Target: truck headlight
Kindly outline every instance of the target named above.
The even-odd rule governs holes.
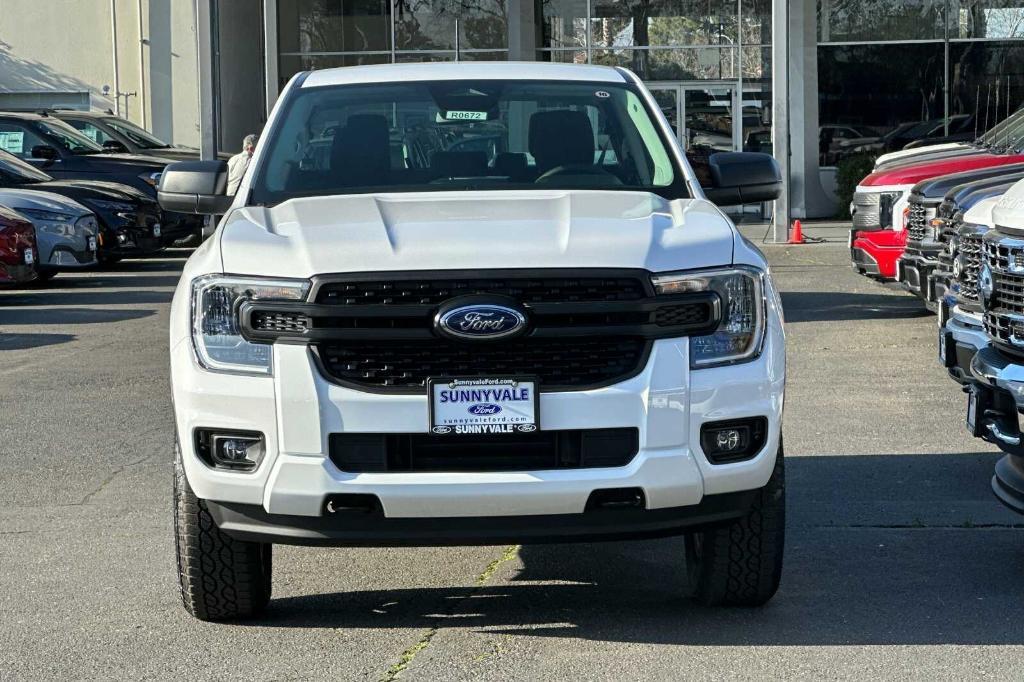
[[[657,294],[672,294],[713,291],[719,295],[722,303],[722,318],[718,328],[712,334],[690,337],[690,367],[695,369],[743,362],[757,357],[761,351],[765,328],[766,303],[764,296],[764,272],[752,267],[737,266],[729,269],[672,273],[656,276],[652,279]]]
[[[271,371],[271,344],[249,343],[241,336],[238,319],[238,308],[246,300],[304,300],[311,284],[304,280],[276,279],[208,275],[193,279],[191,299],[193,342],[198,361],[206,370],[269,375]]]

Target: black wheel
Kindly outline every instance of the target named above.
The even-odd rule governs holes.
[[[759,490],[754,503],[747,515],[730,523],[691,533],[686,537],[686,566],[693,599],[708,606],[760,606],[768,602],[778,590],[783,563],[785,528],[785,484],[783,448],[780,444],[773,473],[766,486]]]
[[[175,444],[174,501],[174,521],[177,561],[182,602],[188,613],[201,620],[208,621],[248,618],[257,615],[266,608],[271,594],[272,545],[233,539],[217,527],[204,501],[196,497],[186,480],[179,447]]]

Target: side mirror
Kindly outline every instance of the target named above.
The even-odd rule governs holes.
[[[102,146],[104,150],[116,153],[125,153],[129,151],[127,147],[120,141],[113,139],[109,139],[104,141]]]
[[[709,156],[709,167],[711,178],[711,185],[705,191],[707,198],[719,206],[729,206],[775,200],[780,196],[783,190],[783,183],[779,167],[774,158],[769,154],[752,152],[719,152]]]
[[[168,164],[162,173],[157,191],[158,202],[164,210],[174,212],[216,215],[225,213],[233,202],[234,197],[226,193],[228,178],[228,167],[226,162],[221,160],[205,160],[203,161],[186,161]]]
[[[54,147],[47,145],[37,145],[32,147],[31,152],[31,157],[39,159],[54,160],[58,158],[58,152]]]

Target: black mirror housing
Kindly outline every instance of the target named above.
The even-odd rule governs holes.
[[[108,151],[121,153],[129,151],[127,147],[120,141],[113,139],[109,139],[102,143],[103,148]]]
[[[776,200],[784,189],[778,162],[769,154],[753,152],[719,152],[709,156],[709,166],[712,182],[711,187],[705,189],[705,195],[711,201],[720,206],[728,206]]]
[[[228,178],[228,166],[224,160],[203,160],[201,161],[186,161],[168,164],[162,173],[157,191],[157,195],[160,206],[166,211],[210,215],[217,215],[225,213],[233,202],[234,197],[226,193]]]
[[[32,147],[31,151],[31,155],[33,158],[42,159],[53,160],[58,158],[57,150],[53,147],[48,145],[37,145]]]

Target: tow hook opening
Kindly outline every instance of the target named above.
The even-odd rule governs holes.
[[[325,499],[322,515],[330,516],[341,514],[382,514],[382,507],[378,497],[372,494],[360,494],[349,493],[328,495]]]
[[[618,488],[595,490],[591,493],[585,507],[585,512],[589,512],[605,510],[632,509],[644,509],[646,505],[644,493],[640,487],[630,487],[628,488]]]

